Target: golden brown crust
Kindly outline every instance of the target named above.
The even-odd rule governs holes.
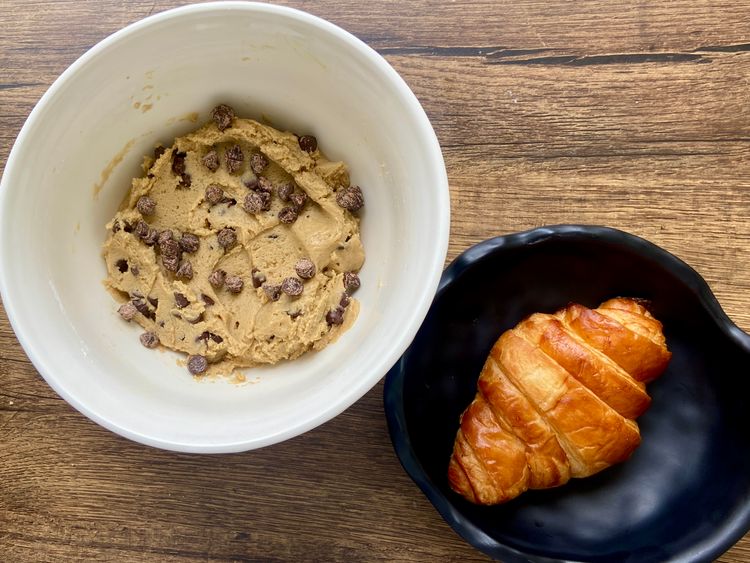
[[[595,311],[573,304],[553,315],[535,314],[501,336],[493,347],[479,378],[477,395],[463,414],[448,472],[450,486],[471,501],[480,504],[497,504],[511,499],[528,489],[540,489],[562,485],[572,477],[585,477],[627,459],[640,443],[640,433],[634,419],[648,407],[650,400],[642,381],[649,381],[662,373],[671,355],[666,347],[661,325],[639,302],[619,298],[605,302]]]

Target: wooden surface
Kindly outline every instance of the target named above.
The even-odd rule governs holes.
[[[729,315],[746,331],[750,323],[750,3],[735,1],[626,2],[542,0],[460,2],[319,0],[286,2],[337,23],[379,50],[411,86],[430,117],[442,145],[450,181],[453,215],[449,258],[483,238],[546,224],[569,222],[610,225],[646,237],[686,260],[706,278]],[[150,561],[229,560],[288,561],[485,561],[449,528],[403,472],[391,448],[382,407],[382,383],[342,415],[322,427],[280,445],[239,455],[205,456],[179,455],[137,445],[106,431],[73,410],[47,386],[28,361],[0,309],[0,558],[4,561],[124,560]],[[4,164],[13,142],[30,110],[55,78],[94,43],[127,24],[177,4],[169,1],[69,0],[46,1],[0,0],[0,166]],[[721,558],[724,562],[750,561],[750,535]]]

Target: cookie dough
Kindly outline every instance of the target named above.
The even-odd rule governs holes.
[[[191,134],[176,139],[169,149],[158,148],[154,158],[144,159],[145,176],[134,179],[128,196],[109,225],[103,252],[108,274],[105,284],[122,303],[118,310],[123,319],[140,324],[148,334],[140,340],[149,347],[161,346],[189,354],[185,364],[193,375],[232,374],[236,369],[280,362],[326,346],[351,325],[358,313],[358,302],[349,296],[359,285],[358,272],[364,260],[357,213],[363,202],[361,188],[350,185],[346,165],[325,159],[312,136],[300,137],[248,119],[238,119],[226,105],[213,109],[213,120]]]

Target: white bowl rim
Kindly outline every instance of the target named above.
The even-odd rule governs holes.
[[[130,24],[101,40],[77,59],[56,79],[36,104],[21,129],[9,154],[0,183],[0,295],[9,320],[17,338],[33,365],[55,392],[77,410],[93,421],[119,435],[143,444],[163,449],[192,453],[228,453],[245,451],[278,443],[306,432],[332,419],[357,401],[378,383],[408,347],[424,319],[431,304],[441,276],[448,249],[450,222],[450,200],[447,173],[437,137],[427,116],[417,98],[403,79],[380,54],[357,37],[328,21],[298,9],[268,4],[233,0],[189,5],[166,10]],[[199,444],[160,439],[131,430],[114,422],[90,405],[83,403],[67,390],[63,378],[59,378],[53,363],[35,350],[34,344],[27,335],[24,317],[14,305],[15,288],[7,280],[4,248],[12,242],[5,218],[12,212],[6,202],[18,166],[16,155],[21,152],[43,109],[62,87],[83,68],[98,57],[110,46],[126,37],[167,19],[218,10],[237,10],[258,11],[290,18],[319,29],[342,40],[389,77],[409,111],[421,126],[421,134],[428,144],[430,159],[428,166],[436,171],[439,178],[434,194],[440,215],[436,217],[435,234],[430,246],[432,270],[430,277],[423,280],[424,291],[420,300],[414,303],[411,314],[400,328],[400,335],[394,335],[398,344],[381,357],[380,361],[345,394],[332,401],[328,409],[298,424],[262,438],[225,443]]]

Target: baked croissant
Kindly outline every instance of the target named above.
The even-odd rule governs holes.
[[[639,429],[634,419],[648,408],[650,400],[644,385],[664,372],[671,355],[666,346],[661,324],[636,300],[617,298],[605,302],[593,310],[574,303],[554,315],[535,313],[503,334],[494,345],[479,377],[477,395],[462,415],[448,469],[450,487],[472,502],[486,505],[503,503],[530,489],[542,489],[564,485],[570,478],[588,476],[627,459],[640,443]]]

